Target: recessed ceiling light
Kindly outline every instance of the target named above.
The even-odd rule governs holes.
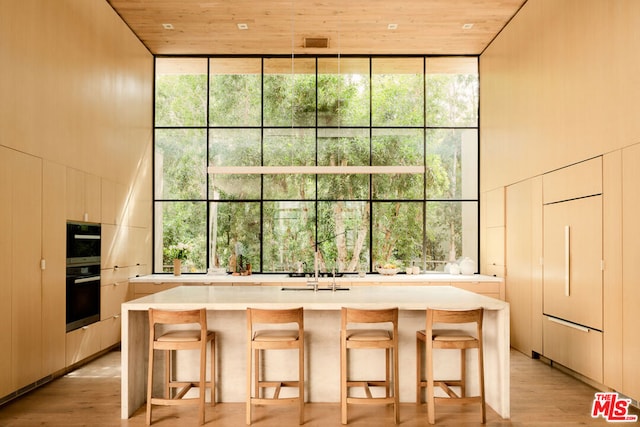
[[[173,30],[174,28],[172,24],[170,23],[163,23],[162,26],[165,30]]]
[[[237,26],[238,29],[241,30],[247,30],[248,28],[248,24],[244,23],[238,23]]]
[[[390,24],[388,24],[388,30],[396,30],[398,28],[398,24],[392,23]]]
[[[466,23],[462,25],[462,29],[467,30],[471,29],[474,25],[473,23]]]

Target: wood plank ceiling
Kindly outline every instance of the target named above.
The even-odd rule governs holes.
[[[479,55],[527,0],[106,0],[153,54],[166,55],[265,54],[394,54]],[[327,38],[329,43],[327,48],[305,47],[305,38]]]

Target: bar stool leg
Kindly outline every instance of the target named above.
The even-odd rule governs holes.
[[[171,369],[171,357],[172,355],[170,350],[163,350],[164,358],[165,377],[164,390],[164,397],[168,399],[171,398],[171,394],[170,384],[173,379]]]
[[[393,350],[393,356],[394,360],[393,369],[393,380],[394,390],[393,394],[394,400],[394,416],[396,425],[400,423],[399,416],[399,367],[398,350],[398,346],[396,345]],[[397,336],[396,338],[396,344],[397,342]]]
[[[153,347],[151,346],[149,350],[148,368],[148,372],[147,391],[146,416],[146,425],[150,425],[152,416],[152,407],[151,402],[153,386],[153,372],[154,366]]]
[[[433,350],[427,341],[426,346],[427,372],[427,400],[428,420],[429,424],[435,424],[435,400],[434,393],[433,366]]]
[[[466,352],[465,348],[460,350],[461,364],[460,370],[461,380],[461,392],[460,396],[462,397],[466,397]]]
[[[421,399],[422,369],[422,348],[421,341],[416,338],[416,404],[419,405],[421,404]]]
[[[249,345],[246,358],[247,360],[247,365],[246,369],[247,373],[246,381],[246,424],[250,426],[252,416],[251,412],[252,408],[251,409],[252,380],[252,367],[253,369],[252,361],[252,357],[253,351],[250,345]]]
[[[213,340],[211,343],[210,352],[211,358],[210,362],[211,366],[210,365],[211,379],[210,378],[211,389],[210,393],[211,395],[211,406],[215,406],[216,402],[216,390],[215,377],[216,373],[215,368],[215,343]]]
[[[205,405],[206,383],[206,346],[203,346],[200,355],[200,370],[199,393],[199,425],[203,425],[205,418]]]
[[[344,332],[341,332],[341,373],[341,424],[347,424],[347,371],[348,373],[347,364],[347,357],[346,340],[344,336]]]
[[[298,361],[299,371],[298,377],[299,395],[299,423],[300,425],[304,424],[304,363],[304,349],[299,349],[298,353],[299,357],[299,363]]]

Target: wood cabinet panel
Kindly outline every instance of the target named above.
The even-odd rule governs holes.
[[[486,230],[486,235],[487,267],[492,266],[505,266],[505,227],[491,227]]]
[[[119,314],[121,313],[121,304],[127,301],[129,283],[127,281],[123,282],[118,282],[102,286],[101,287],[101,314],[100,319],[104,320]]]
[[[485,193],[485,207],[484,211],[486,216],[486,227],[501,227],[505,225],[505,187],[501,187]]]
[[[162,283],[158,284],[152,283],[133,283],[133,298],[135,299],[152,294],[165,290],[184,285],[182,283]]]
[[[146,275],[151,274],[151,271],[149,265],[151,264],[139,264],[141,265],[137,265],[129,267],[129,277],[138,277]]]
[[[543,176],[543,191],[545,204],[603,193],[602,192],[602,157],[595,158],[548,173]]]
[[[121,268],[129,265],[130,263],[127,256],[129,251],[128,247],[129,243],[128,227],[119,225],[103,224],[101,228],[101,269],[112,269],[116,267]]]
[[[65,201],[66,179],[66,168],[62,165],[55,163],[44,161],[43,166],[43,180],[42,255],[47,267],[42,271],[42,296],[43,304],[42,309],[43,373],[46,374],[59,371],[65,367],[65,334],[66,314],[65,310],[66,296],[65,270],[66,266],[66,208]]]
[[[467,283],[460,282],[456,283],[452,283],[451,285],[457,288],[464,289],[469,291],[501,300],[505,300],[505,293],[504,282],[479,282]]]
[[[130,265],[144,265],[142,264],[150,265],[151,261],[150,250],[152,242],[152,238],[151,227],[144,228],[138,227],[129,227],[128,232],[128,247],[130,248],[128,258]]]
[[[103,286],[116,283],[117,282],[127,281],[131,273],[130,268],[126,267],[117,267],[119,268],[103,269],[100,271],[101,277],[101,285]]]
[[[623,286],[622,271],[623,261],[622,248],[624,239],[622,225],[622,208],[623,204],[622,191],[622,150],[603,155],[603,255],[605,262],[604,268],[603,315],[603,340],[604,384],[614,389],[623,390],[623,312],[622,308],[623,300]]]
[[[72,220],[97,223],[101,221],[101,180],[99,176],[91,174],[72,168],[67,168],[66,196],[67,204],[67,219]]]
[[[549,317],[545,317],[543,324],[544,332],[544,344],[545,356],[595,381],[602,383],[603,379],[602,361],[603,349],[603,335],[601,332],[586,328],[579,330],[574,327],[554,322]]]
[[[2,229],[0,236],[0,271],[10,272],[12,263],[12,245],[13,237],[12,210],[8,207],[12,206],[12,189],[14,185],[12,170],[12,155],[13,151],[0,146],[0,222]],[[0,324],[4,326],[0,328],[0,349],[11,349],[12,318],[11,299],[12,282],[10,277],[4,277],[0,282]],[[13,391],[12,370],[12,351],[0,351],[0,396],[6,395]]]
[[[100,321],[67,333],[66,334],[66,366],[70,366],[100,351],[101,341],[101,332]]]
[[[122,184],[102,178],[101,195],[101,217],[102,223],[112,224],[114,225],[123,224],[125,220],[126,187]]]
[[[500,277],[504,277],[504,273],[503,268],[505,264],[504,256],[505,240],[505,188],[502,187],[489,191],[483,194],[481,200],[482,213],[481,218],[481,226],[483,238],[481,239],[480,270],[481,274],[494,275]]]
[[[489,264],[491,265],[487,265],[483,274],[496,277],[505,278],[506,274],[506,268],[505,266],[493,265]]]
[[[543,195],[542,176],[531,179],[532,190],[531,195],[531,232],[532,238],[531,243],[531,314],[532,318],[531,329],[531,340],[532,350],[542,355],[543,349],[543,267],[542,263],[543,257]]]
[[[532,312],[532,278],[531,274],[532,246],[532,208],[531,204],[532,185],[531,181],[525,181],[507,187],[506,204],[506,248],[507,256],[506,299],[511,306],[510,315],[510,325],[511,345],[518,350],[525,354],[530,355],[532,350],[531,338]]]
[[[640,325],[640,311],[637,306],[640,299],[640,269],[638,265],[640,258],[640,202],[640,145],[635,145],[624,150],[622,158],[622,186],[623,190],[622,221],[624,225],[624,232],[622,237],[623,247],[623,262],[622,281],[623,285],[622,314],[622,338],[623,342],[622,363],[623,375],[621,391],[636,400],[640,400],[640,350],[640,341],[638,337],[638,325]]]
[[[602,331],[603,315],[602,297],[603,293],[602,252],[602,196],[593,196],[544,206],[544,313]]]
[[[11,226],[14,237],[11,246],[12,250],[11,273],[12,293],[11,297],[12,315],[11,329],[12,339],[12,369],[14,376],[14,385],[18,388],[25,386],[43,377],[42,364],[42,297],[41,286],[42,276],[40,265],[42,242],[42,221],[41,217],[42,207],[42,163],[41,159],[20,153],[14,151],[11,165],[13,177],[12,199],[10,204],[12,213]]]
[[[100,350],[104,350],[120,342],[121,338],[121,319],[120,315],[116,315],[109,318],[103,320],[99,322],[100,334]]]

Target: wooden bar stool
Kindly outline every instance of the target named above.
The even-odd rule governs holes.
[[[427,387],[428,420],[430,424],[435,424],[435,402],[451,404],[457,404],[480,403],[482,424],[486,421],[485,405],[482,331],[483,308],[469,310],[436,310],[428,309],[426,316],[426,330],[417,331],[416,336],[417,356],[416,403],[421,403],[421,389]],[[433,365],[433,349],[451,349],[460,350],[460,380],[434,380]],[[466,383],[466,350],[476,348],[478,352],[478,364],[480,392],[479,396],[467,396]],[[433,324],[455,324],[476,323],[476,337],[472,336],[466,331],[450,329],[434,329]],[[426,362],[427,368],[426,381],[422,379],[422,347],[424,343],[426,350]],[[449,397],[434,397],[435,386],[439,386]],[[457,394],[450,387],[459,387],[461,393]]]
[[[393,404],[395,424],[399,423],[398,343],[398,308],[371,310],[367,310],[348,308],[342,308],[341,315],[341,356],[340,360],[341,372],[341,424],[348,424],[347,404]],[[348,349],[385,349],[385,380],[365,380],[357,381],[349,379],[348,372]],[[355,326],[359,324],[373,324],[392,323],[392,330],[384,329],[348,329],[348,326]],[[349,397],[349,391],[350,387],[364,387],[365,397]],[[370,386],[385,388],[385,397],[373,397]],[[391,376],[391,367],[394,371]]]
[[[247,308],[247,387],[246,410],[246,424],[251,425],[251,416],[252,404],[270,405],[277,404],[298,404],[299,416],[299,423],[304,424],[304,333],[303,308],[276,310],[271,310]],[[287,349],[298,349],[298,381],[268,381],[261,378],[261,350],[284,350]],[[254,329],[255,325],[282,324],[297,323],[297,329]],[[298,397],[280,397],[281,387],[298,387]],[[274,388],[274,394],[272,398],[261,397],[260,390],[264,388]]]
[[[146,423],[150,426],[152,415],[152,405],[199,405],[199,423],[204,425],[205,413],[205,391],[208,386],[211,396],[211,404],[215,405],[215,332],[207,331],[206,309],[202,309],[181,311],[149,309],[149,352],[147,394]],[[197,381],[181,381],[174,379],[174,370],[172,364],[173,352],[180,350],[199,350],[200,354],[199,367],[199,377]],[[154,350],[160,350],[164,351],[165,367],[164,397],[153,397]],[[210,343],[211,380],[206,382],[206,359],[207,343]],[[192,387],[199,387],[199,396],[194,398],[183,398]],[[188,325],[186,324],[197,325],[198,329],[171,328],[171,325]],[[172,389],[176,389],[174,394],[172,397]]]

